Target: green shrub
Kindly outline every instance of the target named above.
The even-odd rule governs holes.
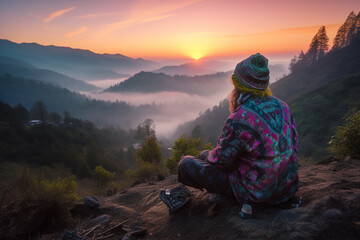
[[[94,178],[95,184],[97,188],[103,188],[111,182],[114,181],[116,174],[108,171],[101,166],[96,166],[96,167],[94,170]]]
[[[345,121],[345,126],[337,126],[335,135],[332,138],[329,144],[329,151],[335,154],[340,157],[351,156],[360,156],[360,111],[354,113],[349,117]]]
[[[125,172],[125,176],[133,181],[137,181],[144,182],[157,179],[158,174],[166,172],[163,169],[160,164],[153,163],[141,161],[142,160],[137,160],[136,163],[134,170],[129,169]]]
[[[136,159],[140,159],[143,162],[153,163],[157,164],[160,163],[162,157],[159,145],[156,141],[157,141],[156,137],[154,136],[151,137],[143,142],[141,148],[136,151]]]
[[[205,150],[209,150],[213,149],[213,146],[209,143],[204,145],[201,139],[199,138],[193,138],[186,135],[182,135],[180,138],[175,141],[173,148],[173,156],[166,159],[165,164],[165,166],[171,174],[173,174],[177,173],[178,164],[182,156],[189,155],[197,157],[200,153],[201,151]]]
[[[6,216],[6,218],[0,218],[0,230],[1,236],[5,238],[26,239],[31,235],[42,231],[46,231],[63,228],[68,224],[71,219],[69,211],[73,206],[77,198],[77,185],[73,177],[64,178],[50,181],[41,177],[30,174],[29,169],[25,168],[21,175],[12,186],[4,187],[0,190],[0,216]]]

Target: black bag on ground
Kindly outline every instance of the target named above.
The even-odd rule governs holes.
[[[192,196],[193,196],[192,192],[183,185],[170,189],[162,190],[159,195],[161,200],[167,205],[169,209],[169,213],[173,213],[174,212],[183,206],[188,202],[190,201]]]

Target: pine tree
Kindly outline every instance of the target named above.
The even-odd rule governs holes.
[[[308,51],[306,54],[306,57],[309,63],[312,63],[318,60],[325,55],[328,50],[329,45],[328,44],[329,38],[327,37],[326,30],[325,26],[322,26],[313,38]]]
[[[322,26],[319,30],[317,34],[319,45],[318,52],[318,56],[316,57],[320,58],[322,57],[328,52],[329,48],[329,43],[328,45],[329,39],[326,33],[326,29],[325,26]]]
[[[37,120],[41,120],[43,124],[48,118],[48,113],[45,105],[42,101],[38,101],[36,102],[35,102],[30,112],[32,118]]]
[[[333,44],[332,50],[334,50],[342,48],[348,46],[356,37],[360,28],[360,19],[359,17],[360,15],[356,16],[354,12],[351,12],[344,23],[339,29],[334,39]]]

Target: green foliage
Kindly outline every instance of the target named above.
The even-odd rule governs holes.
[[[108,171],[101,166],[96,166],[96,167],[93,172],[94,180],[97,188],[105,188],[110,182],[114,181],[116,174]]]
[[[360,111],[354,113],[346,119],[344,126],[337,126],[335,134],[332,138],[329,144],[329,150],[334,153],[338,156],[342,157],[349,156],[360,156]]]
[[[151,180],[156,180],[157,175],[164,172],[160,164],[157,164],[153,162],[151,162],[137,161],[136,165],[134,169],[135,170],[128,169],[125,173],[125,174],[128,179],[132,179],[134,181],[138,181],[143,182]]]
[[[146,119],[143,123],[139,124],[136,130],[136,135],[135,135],[137,139],[143,142],[151,138],[156,137],[155,132],[153,119]]]
[[[329,154],[326,150],[331,137],[335,134],[336,126],[340,125],[343,117],[348,113],[349,109],[354,108],[360,109],[360,95],[358,94],[360,90],[360,75],[353,75],[337,79],[334,81],[330,81],[315,90],[305,94],[295,100],[288,102],[294,117],[299,135],[299,153],[301,157],[312,157],[316,159],[327,156]]]
[[[136,151],[136,159],[138,159],[143,162],[145,162],[159,164],[161,160],[162,156],[160,150],[160,148],[158,144],[155,136],[154,136],[144,141],[141,147],[141,148]]]
[[[0,231],[5,239],[21,239],[28,238],[30,234],[34,234],[50,228],[62,228],[66,226],[72,218],[69,212],[77,199],[77,185],[73,177],[64,178],[60,178],[56,180],[50,181],[40,176],[36,176],[30,173],[28,168],[25,168],[12,186],[5,187],[0,189],[0,216],[8,216],[5,218],[0,218]]]
[[[2,75],[0,70],[0,92],[1,100],[13,106],[17,105],[19,103],[23,104],[28,109],[32,108],[35,102],[40,100],[46,104],[48,111],[53,112],[61,113],[65,110],[73,116],[77,118],[86,119],[101,125],[103,126],[110,125],[115,125],[123,127],[129,127],[129,123],[136,123],[136,121],[149,113],[153,113],[159,111],[159,106],[150,104],[143,104],[139,106],[134,106],[122,101],[112,102],[86,98],[88,97],[79,93],[73,92],[65,88],[56,87],[52,85],[43,82],[6,75]],[[66,115],[63,122],[66,122]]]
[[[130,133],[119,128],[109,127],[98,128],[91,122],[77,119],[73,117],[65,111],[64,124],[50,124],[46,123],[40,126],[32,126],[25,125],[29,114],[21,105],[13,108],[7,104],[0,102],[0,162],[9,161],[15,162],[21,164],[26,163],[36,167],[47,166],[53,168],[60,164],[80,178],[91,177],[91,170],[100,165],[107,169],[112,169],[116,172],[121,172],[134,164],[135,160],[133,147],[127,147],[135,143],[134,133]],[[58,122],[59,118],[59,114],[50,114],[56,119],[54,123]],[[46,105],[42,106],[46,109]]]
[[[158,145],[154,127],[152,119],[146,119],[143,123],[138,126],[136,134],[137,138],[138,139],[142,140],[141,148],[136,151],[136,161],[134,170],[128,169],[125,173],[128,179],[143,182],[149,180],[154,180],[157,175],[163,171],[163,170],[160,164],[162,157],[159,144]]]
[[[200,152],[204,150],[210,150],[214,147],[212,147],[211,143],[205,144],[205,146],[200,138],[193,138],[186,135],[182,135],[180,138],[175,141],[173,148],[173,156],[166,159],[165,164],[165,166],[169,171],[172,174],[176,173],[177,171],[178,164],[182,156],[188,155],[195,156],[199,156]]]

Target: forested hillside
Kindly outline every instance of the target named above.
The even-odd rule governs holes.
[[[137,141],[134,132],[125,131],[119,128],[109,127],[98,129],[93,123],[74,118],[67,111],[62,115],[52,112],[48,112],[45,104],[41,102],[36,102],[30,112],[20,104],[13,108],[7,104],[0,102],[0,164],[8,162],[21,164],[25,164],[33,168],[37,168],[46,166],[56,171],[62,171],[65,175],[69,170],[69,174],[74,174],[81,178],[92,176],[92,171],[95,167],[100,165],[112,171],[118,172],[122,172],[134,164],[135,149],[131,146]],[[30,119],[38,119],[42,121],[32,125],[28,124]]]
[[[206,95],[213,94],[231,87],[229,80],[231,72],[223,72],[214,74],[193,76],[179,75],[172,76],[162,73],[144,72],[140,72],[132,77],[120,83],[105,90],[105,91],[110,92],[131,92],[150,93],[166,91],[179,92],[183,92],[191,94]],[[219,89],[219,85],[223,87]]]
[[[72,92],[66,89],[57,87],[38,81],[15,77],[8,74],[0,77],[0,100],[7,103],[12,106],[15,106],[20,103],[29,110],[37,100],[43,101],[51,112],[63,113],[66,109],[73,117],[90,120],[96,124],[101,126],[108,125],[122,126],[127,128],[136,126],[147,118],[151,118],[152,116],[160,111],[159,107],[155,105],[146,105],[134,106],[124,102],[109,102],[98,100],[90,99],[85,96],[78,93]]]

